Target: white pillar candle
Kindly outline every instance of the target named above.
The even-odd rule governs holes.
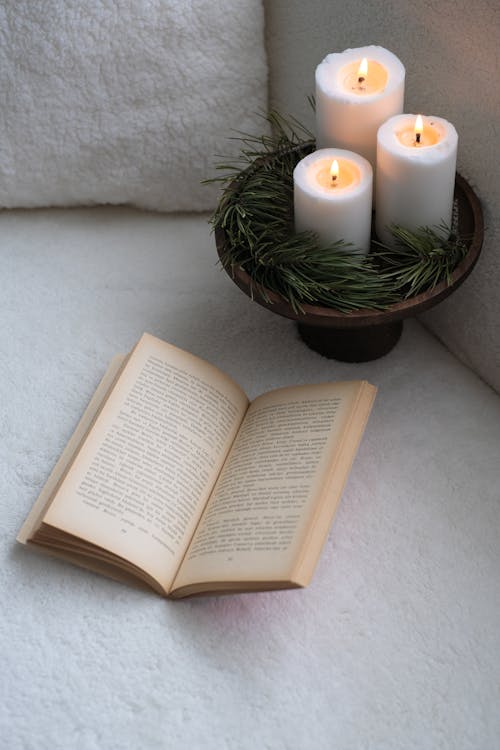
[[[294,169],[294,207],[296,232],[312,230],[318,233],[321,243],[325,245],[342,240],[352,245],[352,252],[365,254],[369,251],[371,235],[372,191],[373,175],[370,163],[361,156],[350,151],[338,149],[324,149],[316,151],[302,159]]]
[[[405,114],[391,118],[379,128],[377,142],[376,217],[376,230],[379,240],[387,244],[394,244],[394,239],[387,227],[396,224],[410,230],[425,226],[437,229],[441,223],[451,227],[456,165],[458,136],[454,126],[442,118],[425,116],[418,123],[416,115]]]
[[[394,54],[382,47],[373,45],[330,54],[316,67],[316,106],[317,148],[336,147],[353,150],[368,159],[375,170],[377,131],[381,124],[391,116],[403,112],[405,71],[403,64]]]

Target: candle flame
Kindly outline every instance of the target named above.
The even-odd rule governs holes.
[[[331,166],[330,171],[332,182],[336,181],[339,175],[339,167],[338,160],[334,159]]]
[[[415,135],[422,135],[424,129],[422,116],[419,114],[416,119],[415,126]]]
[[[363,58],[359,66],[358,71],[358,79],[362,79],[366,78],[368,71],[368,62],[367,57]]]

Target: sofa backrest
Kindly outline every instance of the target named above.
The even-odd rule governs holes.
[[[195,0],[118,0],[113,2],[70,0],[5,0],[0,7],[0,207],[64,206],[99,203],[128,204],[164,211],[204,210],[215,206],[219,187],[202,185],[201,180],[213,175],[214,154],[236,153],[240,146],[229,140],[235,129],[259,133],[263,123],[257,112],[265,110],[267,97],[267,70],[264,48],[264,14],[261,0]]]

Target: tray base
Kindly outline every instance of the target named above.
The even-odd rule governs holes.
[[[403,327],[403,320],[398,320],[390,323],[347,329],[312,326],[301,323],[297,323],[299,334],[308,347],[328,358],[346,362],[364,362],[374,360],[387,354],[397,343],[401,335]]]

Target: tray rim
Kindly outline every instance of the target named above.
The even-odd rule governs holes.
[[[484,234],[484,224],[482,208],[479,199],[466,179],[457,172],[455,180],[455,191],[466,202],[472,218],[473,230],[467,254],[453,272],[449,283],[442,281],[432,289],[406,300],[394,303],[384,310],[375,310],[361,309],[345,313],[329,307],[302,304],[303,312],[296,312],[289,303],[278,294],[256,284],[241,267],[234,266],[225,270],[234,283],[253,300],[275,313],[306,325],[337,328],[355,328],[388,323],[416,315],[429,309],[443,300],[462,284],[471,272],[477,261],[481,252]],[[217,251],[220,259],[224,244],[225,232],[218,228],[215,233]]]

